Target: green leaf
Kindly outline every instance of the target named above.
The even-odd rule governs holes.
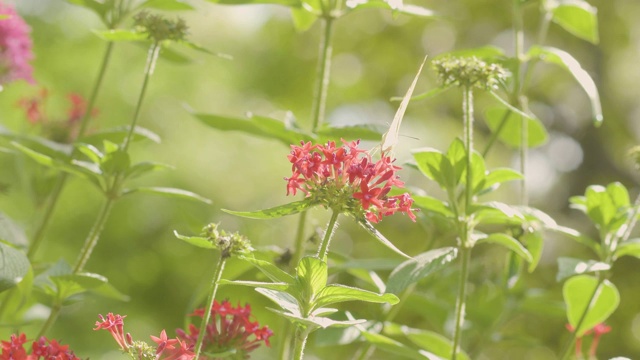
[[[485,113],[485,121],[492,132],[497,132],[504,121],[499,137],[500,141],[512,147],[518,148],[521,143],[521,137],[522,121],[519,115],[508,109],[501,107],[488,109]],[[527,124],[527,144],[530,148],[539,146],[545,143],[549,137],[543,124],[537,118],[529,117],[526,118]]]
[[[230,280],[222,279],[219,282],[220,285],[234,285],[247,286],[255,288],[261,288],[279,291],[284,291],[289,290],[290,284],[284,283],[262,282],[252,281]]]
[[[593,239],[587,236],[582,234],[576,230],[567,227],[561,226],[557,226],[551,227],[549,229],[556,232],[561,234],[571,239],[592,249],[596,254],[600,254],[600,244]]]
[[[109,152],[101,159],[100,168],[104,174],[120,174],[125,173],[129,170],[130,166],[130,158],[129,153],[122,149],[117,149],[119,150],[113,152]]]
[[[586,93],[590,100],[595,125],[600,126],[603,121],[603,116],[599,94],[595,83],[589,74],[585,71],[577,60],[567,52],[553,47],[548,47],[532,46],[527,54],[531,57],[536,57],[546,62],[558,65],[569,72],[577,81]]]
[[[90,292],[101,296],[110,299],[127,302],[131,299],[128,295],[124,294],[118,290],[110,283],[105,283],[101,285],[91,289]]]
[[[414,204],[424,210],[438,214],[447,218],[451,218],[454,217],[454,213],[450,208],[448,203],[430,196],[411,195],[413,200],[414,200]]]
[[[250,263],[256,267],[274,282],[281,282],[291,284],[293,284],[295,280],[293,276],[282,270],[272,263],[267,261],[257,259],[253,257],[249,256],[240,256],[239,258]]]
[[[94,145],[102,145],[105,140],[118,144],[118,143],[122,143],[128,134],[129,130],[129,126],[124,126],[122,127],[117,127],[100,131],[83,137],[78,140],[78,142]],[[136,126],[133,133],[132,141],[137,141],[147,139],[159,144],[161,141],[160,137],[152,131],[142,127]]]
[[[181,235],[176,231],[174,229],[174,234],[177,238],[197,247],[208,249],[216,249],[217,247],[209,240],[205,238],[196,236],[185,236]]]
[[[577,337],[581,337],[588,331],[598,324],[604,322],[618,307],[620,300],[619,292],[613,283],[605,279],[600,285],[597,278],[586,275],[578,275],[567,280],[563,287],[563,295],[567,308],[567,317],[570,325],[576,328],[578,323],[584,312],[588,310],[587,314],[576,335]],[[587,309],[590,303],[592,305]]]
[[[598,31],[597,12],[597,8],[591,5],[587,2],[583,0],[564,0],[552,9],[552,20],[570,33],[580,38],[595,44],[599,43]]]
[[[441,358],[424,350],[416,350],[386,336],[379,334],[367,331],[361,326],[358,328],[367,342],[386,352],[387,352],[396,356],[401,356],[408,359],[421,360],[442,360]]]
[[[442,189],[447,189],[448,183],[442,172],[441,168],[445,165],[451,166],[450,163],[443,153],[435,149],[428,148],[419,149],[413,150],[412,153],[418,168],[426,177],[435,181],[439,184]]]
[[[190,41],[184,40],[180,40],[179,43],[189,48],[205,54],[216,56],[227,60],[233,60],[233,57],[231,55],[215,52],[212,51],[202,46]],[[167,49],[166,45],[163,49]]]
[[[295,202],[263,210],[249,212],[235,211],[224,209],[220,209],[224,212],[241,217],[256,219],[268,219],[277,218],[302,212],[318,204],[308,199],[304,200]]]
[[[170,197],[175,198],[179,198],[189,200],[193,200],[209,204],[213,203],[210,200],[195,193],[186,190],[174,188],[162,187],[137,187],[139,188],[127,189],[123,191],[122,196],[140,192],[144,193],[148,193]]]
[[[194,8],[190,5],[180,0],[148,0],[141,5],[143,7],[150,8],[167,11],[180,10],[193,10]]]
[[[285,310],[289,313],[297,316],[301,316],[300,306],[299,308],[298,300],[290,294],[286,292],[274,290],[263,288],[256,288],[255,290],[272,301]]]
[[[422,70],[427,59],[427,57],[425,56],[411,84],[399,106],[388,131],[382,136],[381,147],[382,153],[387,154],[393,158],[393,149],[397,144],[400,131],[400,127],[407,107],[409,103],[414,90]]]
[[[411,257],[407,255],[397,248],[383,235],[368,221],[364,219],[357,219],[357,223],[366,230],[385,246],[393,251],[398,254],[406,258],[410,259]]]
[[[302,5],[300,0],[207,0],[210,2],[219,4],[230,5],[254,4],[273,4],[282,5],[290,7],[299,7]]]
[[[122,41],[148,41],[148,35],[144,33],[140,33],[133,30],[117,29],[113,29],[111,30],[106,30],[102,31],[94,30],[95,34],[102,39],[108,41],[113,41],[117,42]]]
[[[439,334],[432,331],[415,329],[409,328],[405,326],[400,327],[409,340],[420,348],[428,351],[447,360],[451,356],[453,348],[451,340]],[[457,358],[461,360],[469,360],[469,356],[462,351],[458,351]]]
[[[15,246],[20,247],[28,247],[28,240],[25,232],[23,228],[17,223],[5,214],[2,212],[0,212],[0,240],[3,240]]]
[[[518,255],[523,259],[529,263],[533,263],[533,258],[531,254],[519,241],[512,237],[508,235],[500,233],[493,233],[488,236],[477,241],[478,244],[483,243],[491,243],[501,245],[506,248],[512,251]]]
[[[615,252],[615,258],[619,258],[623,256],[632,256],[640,259],[640,238],[635,238],[637,239],[632,239],[619,244]]]
[[[528,232],[521,236],[520,239],[524,244],[528,251],[531,253],[532,259],[528,266],[528,272],[531,273],[535,270],[541,258],[544,244],[544,239],[541,231],[534,231],[532,232]]]
[[[386,293],[399,294],[410,285],[443,268],[457,258],[457,249],[453,247],[442,248],[431,250],[416,256],[412,259],[405,261],[393,270],[387,282]]]
[[[83,154],[89,158],[92,162],[96,164],[100,164],[104,155],[95,146],[88,144],[77,143],[76,145],[75,143],[76,148]]]
[[[84,7],[93,11],[101,18],[104,18],[104,16],[108,9],[106,4],[104,4],[95,0],[67,0],[67,2]]]
[[[491,170],[486,174],[483,185],[483,189],[479,193],[479,195],[487,193],[495,190],[502,184],[506,182],[511,181],[519,180],[523,179],[523,175],[519,172],[513,169],[509,168],[498,168]]]
[[[328,125],[324,125],[316,132],[320,139],[317,141],[323,143],[329,140],[337,139],[354,140],[360,139],[361,140],[365,140],[380,141],[382,134],[382,130],[380,126],[373,124],[358,124],[354,125],[348,125],[335,127]]]
[[[174,169],[174,167],[170,165],[154,162],[142,162],[134,165],[129,168],[125,173],[125,179],[133,179],[141,176],[148,173],[158,171],[169,169]]]
[[[395,13],[400,13],[420,17],[432,17],[436,16],[435,12],[426,8],[410,4],[404,4],[401,2],[382,0],[353,0],[345,2],[347,6],[351,11],[370,8],[379,8],[392,10]]]
[[[308,11],[305,7],[295,8],[294,6],[291,10],[291,13],[295,28],[299,31],[302,32],[307,30],[315,23],[318,18],[318,16],[312,12]]]
[[[14,248],[4,241],[0,241],[0,292],[7,290],[19,284],[28,273],[31,267],[29,261],[24,253]]]
[[[314,138],[300,130],[288,126],[283,122],[279,120],[266,117],[252,115],[247,118],[240,118],[223,116],[212,114],[202,114],[194,113],[191,114],[207,125],[221,131],[238,131],[257,136],[266,138],[279,140],[287,146],[298,143],[301,141],[310,141]]]
[[[555,280],[559,282],[566,278],[576,275],[609,270],[611,269],[611,265],[602,262],[591,260],[584,261],[584,260],[566,257],[560,257],[557,259],[558,265],[558,272]]]
[[[333,284],[325,287],[318,293],[316,299],[313,304],[313,308],[320,308],[330,304],[348,301],[362,301],[372,303],[387,303],[394,305],[400,301],[394,294],[380,294],[357,288],[337,284]]]
[[[319,292],[326,286],[328,275],[327,263],[313,256],[306,256],[301,259],[296,268],[296,281],[299,285],[302,292],[302,297],[305,299],[307,303],[313,304]]]

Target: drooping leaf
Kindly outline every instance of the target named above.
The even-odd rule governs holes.
[[[389,337],[379,334],[367,331],[362,327],[357,327],[367,342],[388,353],[394,355],[392,356],[416,360],[444,360],[439,357],[425,350],[419,350],[413,349]]]
[[[387,303],[394,305],[400,301],[395,295],[387,293],[385,294],[378,294],[370,291],[338,284],[333,284],[325,287],[319,292],[313,305],[314,308],[320,308],[330,304],[348,301],[360,301],[372,303]]]
[[[510,168],[497,168],[489,171],[486,175],[484,180],[483,187],[477,194],[480,195],[488,193],[495,190],[502,184],[509,181],[521,180],[524,176],[519,172]]]
[[[105,15],[108,9],[106,4],[100,2],[95,0],[66,0],[70,3],[84,7],[93,11],[102,19]]]
[[[393,149],[397,144],[400,131],[400,128],[403,117],[412,95],[423,67],[428,57],[425,56],[411,84],[399,106],[388,131],[382,136],[381,151],[389,156],[393,157]]]
[[[160,187],[138,187],[131,189],[127,189],[123,191],[122,196],[137,193],[139,192],[160,195],[175,198],[198,201],[207,204],[212,204],[211,200],[208,199],[193,192],[181,189],[176,188]]]
[[[250,212],[234,211],[226,209],[221,209],[223,212],[242,217],[254,219],[268,219],[277,218],[298,213],[306,210],[318,204],[306,199],[304,200],[295,202],[263,210],[253,211]]]
[[[246,286],[256,288],[261,288],[279,291],[287,291],[291,285],[286,283],[261,282],[255,281],[251,281],[231,280],[221,279],[219,282],[220,285],[235,285]]]
[[[406,258],[410,259],[411,257],[407,255],[400,250],[396,247],[374,227],[370,222],[365,219],[357,219],[357,223],[366,230],[385,246],[393,251],[398,254]]]
[[[94,145],[99,145],[103,144],[105,140],[118,144],[123,142],[129,131],[129,126],[124,126],[122,127],[118,127],[107,129],[84,136],[77,141],[79,142]],[[157,134],[148,129],[139,126],[135,126],[131,141],[139,141],[144,139],[153,141],[155,143],[161,143],[161,138]]]
[[[557,48],[549,47],[532,46],[529,51],[528,55],[532,57],[536,57],[546,62],[558,65],[569,72],[577,81],[586,93],[591,102],[592,113],[594,122],[596,126],[600,126],[603,121],[603,116],[599,94],[595,83],[589,74],[585,71],[577,60],[573,56],[566,52]]]
[[[523,259],[529,263],[533,263],[533,258],[530,252],[516,239],[506,234],[500,233],[493,233],[488,236],[477,241],[478,244],[483,243],[492,243],[500,245],[512,251]]]
[[[452,341],[442,335],[432,331],[417,329],[413,329],[402,325],[402,330],[409,340],[420,348],[428,351],[447,360],[451,356],[453,348]],[[457,358],[461,360],[469,360],[469,356],[463,351],[458,351]]]
[[[539,231],[535,231],[531,232],[528,232],[521,236],[520,239],[524,244],[526,248],[530,253],[532,257],[532,261],[528,264],[528,272],[531,273],[535,270],[541,258],[543,250],[544,243],[543,234]]]
[[[393,270],[387,282],[386,293],[399,294],[410,285],[445,267],[457,257],[457,249],[452,246],[428,251],[418,255],[413,258],[406,261]]]
[[[603,262],[591,260],[584,260],[566,257],[560,257],[557,259],[558,263],[558,272],[555,280],[559,282],[564,279],[576,275],[589,273],[610,270],[611,266]]]
[[[270,262],[262,260],[249,256],[240,256],[240,260],[241,259],[250,263],[256,267],[274,282],[281,282],[290,284],[294,284],[294,277],[279,268],[274,264]]]
[[[216,249],[216,246],[209,240],[203,237],[195,236],[185,236],[181,235],[176,231],[174,229],[174,235],[179,239],[197,247],[208,249]]]
[[[318,18],[318,16],[312,12],[308,11],[305,7],[301,7],[297,8],[292,6],[291,13],[292,17],[296,30],[302,32],[307,30],[315,23]]]
[[[556,226],[548,229],[563,235],[571,239],[592,249],[596,254],[600,254],[600,244],[593,239],[577,231],[577,230],[562,226]]]
[[[415,205],[426,211],[432,212],[448,218],[454,217],[454,213],[450,208],[448,203],[430,196],[411,195]]]
[[[169,169],[173,169],[174,167],[170,165],[154,162],[142,162],[136,164],[132,166],[126,171],[125,176],[126,179],[133,179],[148,173],[158,171]]]
[[[521,141],[522,121],[519,115],[508,109],[501,107],[488,109],[485,113],[485,121],[492,132],[496,132],[500,130],[499,138],[503,143],[516,148],[520,147]],[[531,148],[539,146],[545,143],[548,138],[548,134],[543,124],[537,118],[531,117],[526,118],[527,124],[527,146]]]
[[[599,43],[597,13],[597,8],[591,5],[587,2],[583,0],[565,0],[557,4],[552,10],[552,20],[570,33],[580,38],[595,44]]]
[[[288,293],[286,292],[274,290],[263,288],[256,288],[255,290],[275,303],[287,312],[293,315],[301,316],[301,311],[297,299]]]
[[[563,287],[563,295],[567,308],[567,317],[570,325],[575,329],[577,326],[585,311],[589,310],[575,336],[581,337],[588,331],[598,324],[604,322],[618,307],[620,300],[620,296],[618,291],[614,284],[605,279],[600,283],[597,278],[586,275],[578,275],[567,280]]]
[[[640,259],[640,239],[636,238],[637,239],[631,239],[627,241],[620,244],[619,245],[615,253],[615,258],[619,258],[623,256],[632,256]]]
[[[26,276],[29,271],[31,266],[29,261],[24,253],[10,246],[8,242],[0,241],[0,293],[17,285]]]

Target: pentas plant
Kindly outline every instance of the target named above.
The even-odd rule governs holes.
[[[32,342],[31,347],[31,353],[27,355],[27,350],[23,347],[28,341],[25,334],[21,333],[20,335],[11,335],[10,340],[0,342],[2,351],[0,354],[0,360],[37,360],[41,359],[46,360],[81,360],[75,355],[73,351],[69,350],[69,346],[58,343],[58,341],[49,339],[42,337]]]
[[[586,332],[585,331],[585,336],[589,335],[593,335],[591,343],[588,354],[590,359],[596,358],[597,349],[601,338],[603,334],[609,333],[612,329],[604,323],[599,323],[594,327]],[[577,360],[584,359],[583,354],[583,337],[577,337],[575,344],[575,356]],[[572,333],[575,333],[575,328],[570,324],[566,324],[566,328]]]
[[[0,88],[5,84],[22,79],[34,84],[32,74],[33,70],[29,62],[33,59],[32,46],[32,41],[29,34],[31,29],[17,13],[14,8],[10,5],[0,2],[0,16],[4,17],[0,22]]]

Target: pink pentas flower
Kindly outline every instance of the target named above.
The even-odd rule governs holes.
[[[415,215],[412,208],[413,201],[408,193],[393,196],[389,196],[392,187],[401,187],[405,184],[400,180],[397,174],[400,167],[393,165],[394,160],[382,153],[381,159],[374,162],[369,153],[362,149],[358,149],[359,141],[347,142],[343,140],[343,146],[337,147],[336,143],[331,141],[324,145],[314,145],[310,142],[301,142],[300,146],[292,145],[288,158],[292,165],[292,176],[285,179],[287,183],[287,195],[294,195],[299,191],[303,193],[313,201],[333,210],[350,214],[377,223],[384,217],[398,212],[405,213],[415,222]]]
[[[202,348],[204,353],[214,354],[236,350],[233,359],[247,359],[250,352],[258,348],[263,343],[270,347],[269,338],[274,334],[267,326],[261,327],[258,322],[251,321],[251,305],[233,307],[229,301],[225,300],[221,302],[215,301],[211,309],[211,319],[206,328]],[[199,328],[190,323],[188,330],[176,329],[177,337],[187,344],[195,345],[199,335]],[[197,309],[190,315],[203,318],[205,309]],[[201,359],[210,359],[205,354]]]
[[[1,341],[2,353],[0,353],[0,359],[5,360],[81,360],[73,352],[69,350],[69,346],[60,344],[58,341],[41,337],[37,340],[33,341],[31,348],[31,354],[28,355],[23,345],[27,342],[26,335],[23,333],[19,335],[12,335],[9,341]]]
[[[124,330],[124,323],[123,319],[127,316],[122,316],[118,314],[108,313],[106,318],[99,314],[100,321],[96,321],[94,330],[104,329],[109,331],[120,347],[122,351],[126,351],[131,344],[131,342],[125,337]]]
[[[29,34],[31,29],[22,18],[18,15],[13,6],[0,2],[0,15],[4,16],[0,21],[0,86],[21,79],[34,83],[32,75],[33,70],[29,62],[33,59],[32,46],[32,42]]]
[[[592,328],[586,331],[584,335],[593,335],[593,339],[590,346],[589,353],[590,357],[595,357],[601,336],[611,331],[611,327],[606,325],[605,323],[599,323]],[[576,357],[579,358],[582,356],[582,351],[583,339],[584,338],[580,337],[576,339],[576,350],[575,348]],[[571,332],[575,331],[574,327],[570,324],[566,324],[566,328]]]

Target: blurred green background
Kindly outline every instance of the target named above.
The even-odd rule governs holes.
[[[70,345],[81,358],[105,359],[121,357],[108,333],[91,331],[98,314],[112,312],[127,315],[125,330],[142,341],[166,328],[169,334],[184,324],[184,315],[191,312],[207,284],[217,257],[176,240],[172,233],[195,234],[208,222],[220,222],[223,228],[247,235],[256,247],[289,247],[294,239],[297,216],[270,221],[244,220],[224,214],[219,209],[254,210],[286,203],[284,176],[289,176],[288,148],[273,141],[213,130],[192,117],[186,109],[241,117],[247,112],[283,119],[290,110],[303,127],[309,128],[320,28],[318,23],[308,31],[296,33],[287,8],[265,5],[227,7],[198,0],[185,0],[197,10],[178,14],[188,22],[191,39],[209,49],[234,56],[230,61],[176,46],[172,48],[192,60],[183,64],[161,59],[152,78],[139,124],[161,135],[163,143],[139,142],[132,144],[133,161],[150,160],[172,164],[176,169],[139,179],[139,184],[182,187],[214,200],[212,206],[140,194],[118,201],[86,270],[107,276],[112,284],[132,298],[126,303],[91,296],[65,310],[49,335]],[[602,128],[593,128],[588,98],[569,75],[552,66],[538,66],[526,91],[531,107],[550,130],[549,142],[530,151],[529,180],[531,204],[552,215],[560,224],[595,234],[583,215],[568,208],[568,197],[584,193],[585,186],[620,181],[637,194],[638,174],[624,154],[640,137],[640,69],[640,0],[601,0],[590,2],[599,9],[600,44],[595,46],[576,38],[552,23],[547,44],[569,51],[594,78],[600,90],[605,117]],[[397,104],[388,99],[404,94],[425,54],[432,56],[448,51],[493,44],[512,54],[511,1],[504,0],[416,1],[442,15],[438,19],[420,19],[379,10],[360,11],[337,21],[326,120],[333,123],[367,122],[385,126],[392,121]],[[525,290],[545,289],[540,297],[513,311],[508,321],[501,321],[500,312],[513,304],[501,297],[498,289],[507,253],[495,247],[477,247],[474,258],[464,346],[475,359],[554,359],[567,337],[560,284],[555,281],[557,256],[590,257],[588,250],[549,233],[539,269],[525,276]],[[33,29],[35,80],[53,94],[52,112],[64,108],[67,92],[89,94],[106,44],[91,31],[102,26],[95,14],[60,0],[21,0],[13,2]],[[39,258],[52,263],[61,257],[73,263],[103,199],[99,193],[82,181],[73,178],[65,189]],[[410,160],[410,149],[427,146],[444,150],[461,131],[460,96],[455,90],[433,99],[410,104],[402,126],[398,163]],[[99,115],[91,125],[99,130],[129,123],[141,84],[146,52],[140,44],[118,43],[98,103]],[[640,262],[625,257],[614,267],[612,280],[621,292],[621,305],[607,323],[614,329],[603,337],[599,352],[602,359],[618,356],[640,359]],[[0,196],[0,209],[30,230],[37,220],[43,205],[33,181],[52,174],[23,157],[0,153],[0,182],[9,186]],[[412,327],[451,332],[456,266],[423,281],[396,320]],[[378,228],[401,249],[410,254],[455,243],[451,235],[423,215],[416,225],[400,215],[384,221]],[[359,259],[395,257],[344,217],[331,249]],[[1,124],[15,132],[37,134],[15,102],[37,92],[38,87],[21,84],[8,85],[0,98]],[[221,287],[218,298],[251,303],[257,320],[275,329],[274,345],[281,336],[282,321],[264,308],[273,305],[249,288]],[[324,337],[321,330],[310,338],[308,358],[350,359],[357,346],[317,346]],[[490,166],[518,166],[515,151],[498,144],[486,158]],[[481,115],[493,100],[479,94],[476,103],[478,148],[482,147],[490,135]],[[442,195],[437,187],[409,168],[401,171],[403,181],[437,196]],[[540,17],[536,4],[526,10],[527,46],[533,39]],[[232,260],[224,277],[254,279],[257,273]],[[359,316],[374,318],[380,309],[374,305],[345,304]],[[434,72],[427,69],[418,84],[417,93],[436,87]],[[312,211],[308,231],[325,225],[327,214],[321,209]],[[517,203],[518,186],[502,188],[496,196],[506,202]],[[276,349],[260,348],[255,359],[276,358]],[[353,283],[352,277],[340,273],[331,281]],[[377,351],[375,359],[390,359],[389,355]],[[0,328],[4,340],[11,329]]]

